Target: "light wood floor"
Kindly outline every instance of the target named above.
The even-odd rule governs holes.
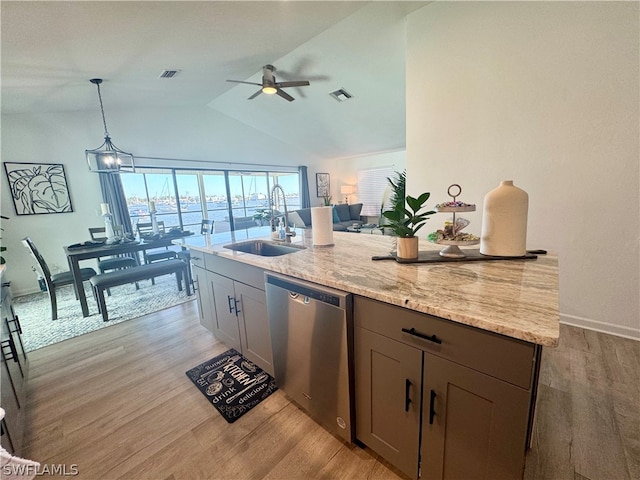
[[[398,479],[403,477],[369,450],[345,444],[322,429],[278,391],[233,425],[226,422],[184,375],[186,370],[228,349],[198,323],[195,301],[94,332],[31,353],[25,446],[22,455],[45,464],[76,464],[81,479],[149,479],[168,480],[191,479]],[[544,352],[534,445],[528,456],[525,479],[617,480],[640,478],[639,397],[640,343],[569,327],[561,327],[561,347]]]

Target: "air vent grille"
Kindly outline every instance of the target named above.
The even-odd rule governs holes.
[[[176,70],[165,70],[160,74],[159,78],[172,78],[176,76],[181,70]]]
[[[352,98],[352,95],[347,91],[343,88],[341,88],[329,94],[335,99],[340,102],[343,102]]]

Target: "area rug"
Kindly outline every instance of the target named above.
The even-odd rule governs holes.
[[[251,362],[234,349],[231,349],[187,371],[186,375],[229,423],[234,422],[278,389],[273,377]]]
[[[90,316],[83,317],[79,301],[75,299],[74,287],[70,285],[56,289],[58,303],[58,320],[51,320],[51,308],[48,293],[44,292],[13,298],[14,310],[19,317],[23,333],[22,338],[27,352],[93,331],[113,325],[195,299],[195,295],[187,296],[185,290],[178,291],[174,275],[155,278],[156,285],[152,285],[150,280],[139,282],[140,289],[136,290],[134,284],[125,285],[111,288],[111,296],[106,296],[107,310],[109,314],[109,322],[103,321],[89,287],[85,287]]]

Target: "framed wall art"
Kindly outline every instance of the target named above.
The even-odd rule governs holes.
[[[29,215],[73,212],[63,164],[21,163],[4,162],[5,169],[15,209],[17,215]]]
[[[316,173],[317,197],[330,197],[330,177],[329,173]]]

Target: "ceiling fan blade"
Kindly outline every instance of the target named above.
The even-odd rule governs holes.
[[[248,98],[250,100],[255,98],[262,93],[262,89],[260,89]]]
[[[276,94],[290,102],[295,100],[293,97],[279,88],[278,87]]]
[[[228,82],[237,83],[248,84],[253,85],[262,86],[262,84],[253,82],[240,81],[236,80],[225,80]]]
[[[276,83],[277,88],[295,87],[308,86],[310,85],[309,81],[291,81],[287,82],[282,82]]]

